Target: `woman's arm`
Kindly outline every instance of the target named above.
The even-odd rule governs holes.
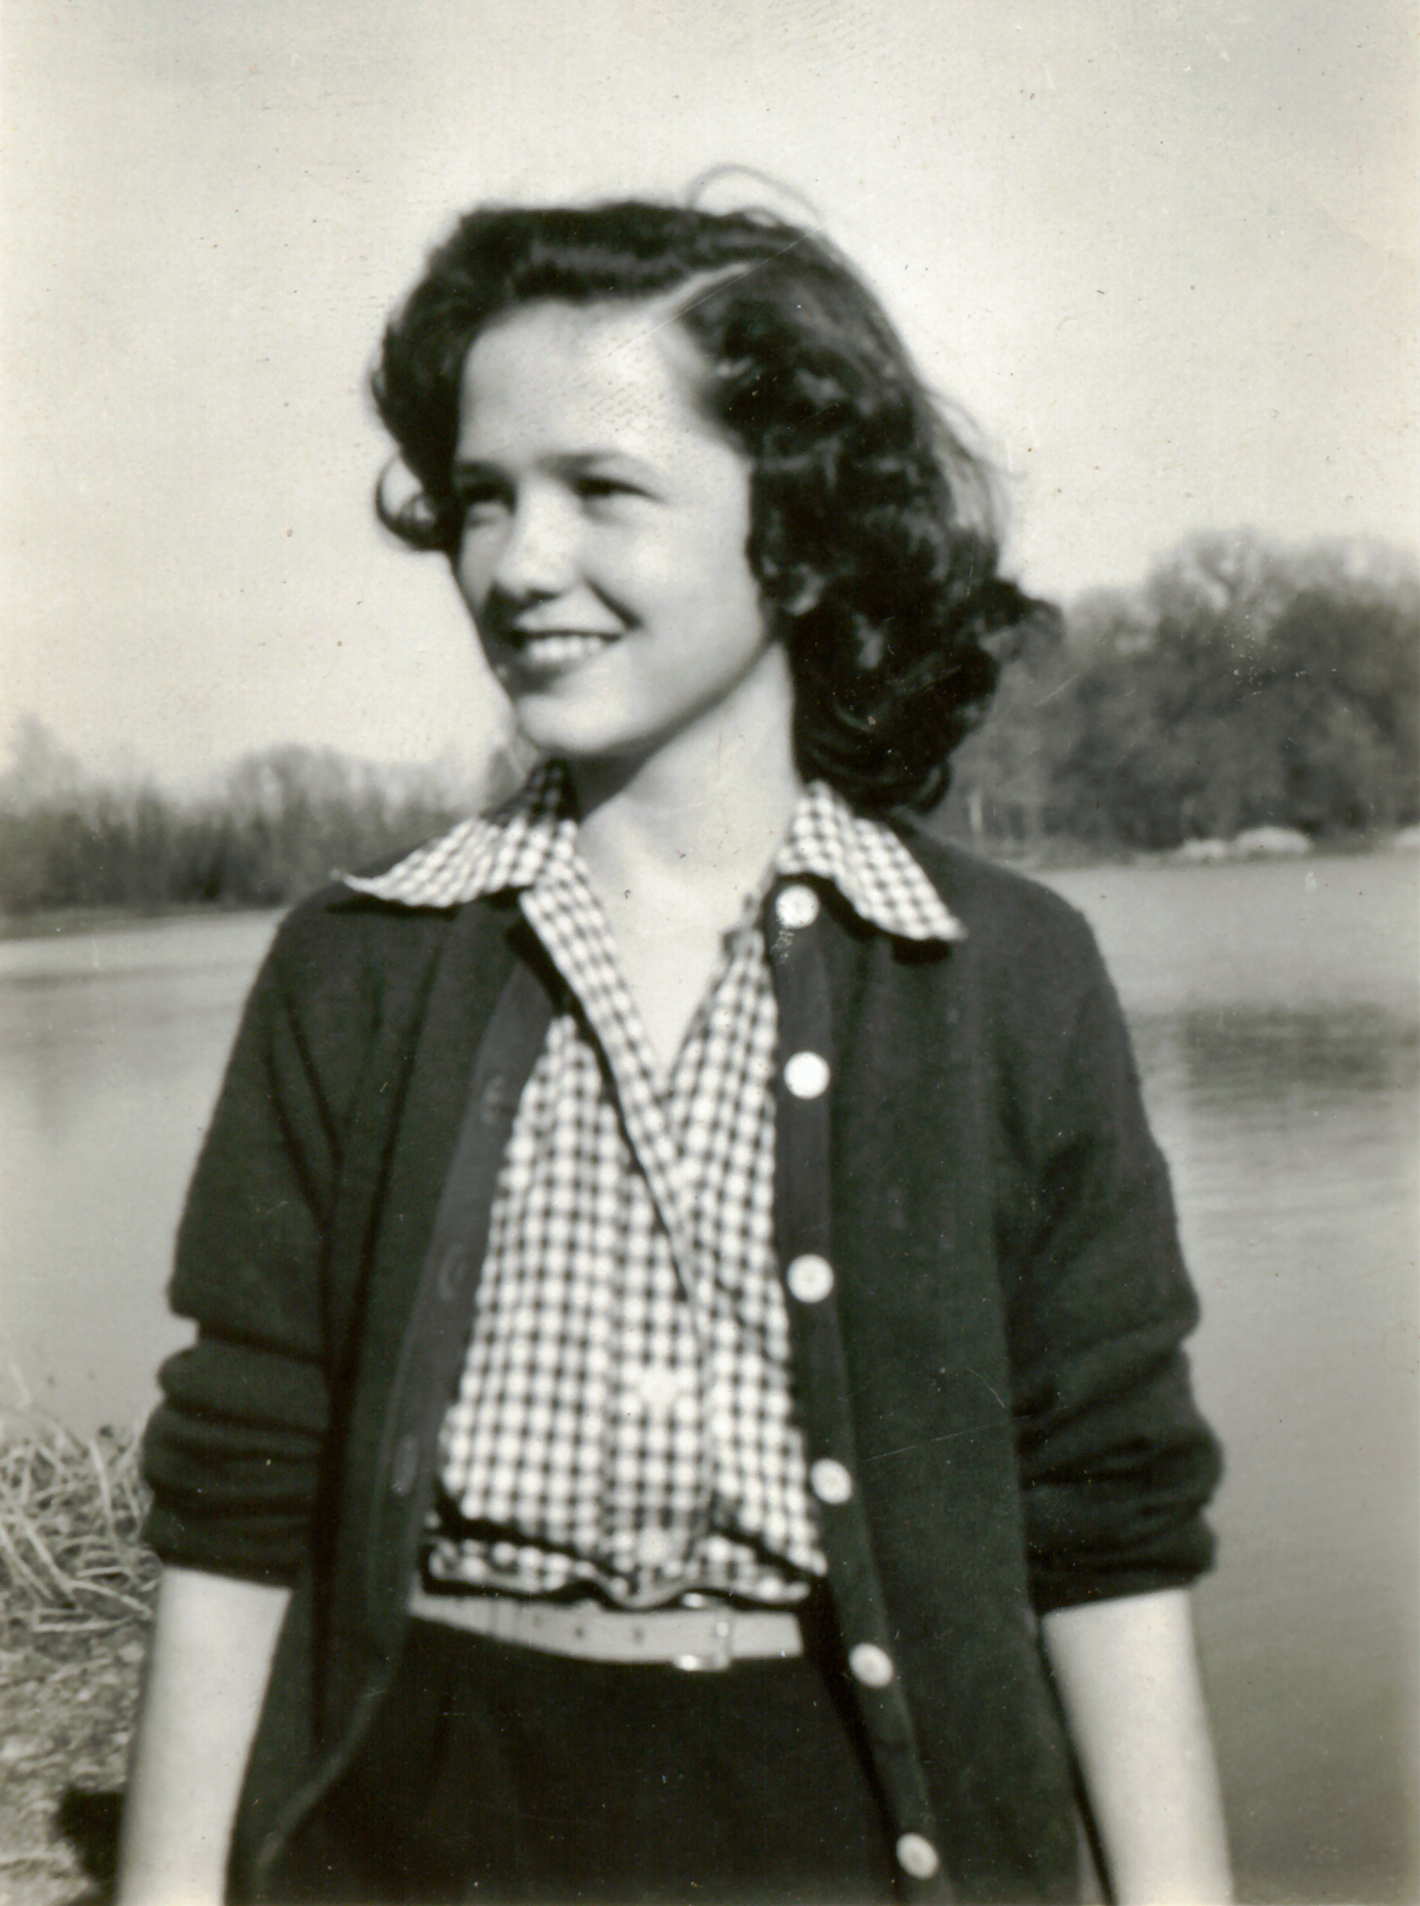
[[[1113,1899],[1122,1906],[1211,1906],[1231,1899],[1231,1881],[1221,1800],[1195,1650],[1189,1592],[1173,1589],[1060,1608],[1043,1617],[1042,1632],[1104,1852]]]
[[[118,1906],[213,1906],[224,1898],[227,1858],[238,1796],[290,1590],[171,1566],[164,1571],[146,1677],[141,1716],[130,1765],[120,1857]]]

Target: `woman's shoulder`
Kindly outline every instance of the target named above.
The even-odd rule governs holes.
[[[1097,966],[1098,955],[1091,927],[1077,908],[1042,881],[934,835],[919,824],[909,822],[900,829],[902,839],[965,930],[964,945],[972,947],[978,956],[1008,960],[1013,964],[1062,961]]]
[[[344,875],[337,875],[293,905],[280,920],[257,985],[275,988],[295,1003],[319,999],[326,1002],[415,983],[444,946],[466,908],[400,905],[352,886]],[[397,856],[360,870],[362,877],[378,877]]]
[[[1040,880],[996,864],[968,850],[914,829],[909,844],[928,876],[936,882],[965,932],[953,958],[955,1003],[990,1045],[1019,1104],[1049,1105],[1055,1117],[1064,1098],[1112,1108],[1120,1120],[1132,1119],[1135,1070],[1124,1012],[1090,924],[1078,908]]]
[[[361,889],[353,880],[377,879],[397,863],[398,856],[384,858],[351,874],[335,873],[325,884],[295,902],[280,919],[276,935],[279,943],[300,945],[312,940],[335,940],[354,946],[363,939],[397,936],[401,928],[414,934],[447,927],[454,916],[455,908],[398,904]]]

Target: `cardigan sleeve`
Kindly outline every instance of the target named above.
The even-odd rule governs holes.
[[[1043,1092],[1037,1077],[1029,1186],[1020,1187],[1028,1220],[1022,1232],[1011,1326],[1018,1447],[1033,1598],[1037,1611],[1186,1584],[1211,1564],[1214,1540],[1202,1512],[1221,1475],[1220,1448],[1195,1406],[1183,1342],[1198,1320],[1198,1305],[1183,1262],[1166,1166],[1149,1130],[1125,1022],[1089,931],[1072,911],[1066,937],[1074,940],[1054,977],[1073,972],[1075,1004],[1054,1044]]]
[[[173,1309],[197,1322],[196,1341],[166,1362],[159,1376],[163,1400],[150,1420],[145,1443],[145,1471],[155,1495],[145,1534],[167,1562],[273,1583],[292,1580],[305,1556],[328,1412],[320,1270],[339,1152],[340,1108],[331,1069],[317,1058],[335,1020],[346,1019],[346,1046],[359,1043],[355,1003],[337,974],[327,984],[299,912],[282,928],[249,996],[215,1111],[197,1165],[180,1227],[170,1297]]]

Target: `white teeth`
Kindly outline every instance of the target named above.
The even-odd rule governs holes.
[[[606,645],[607,639],[595,635],[575,633],[552,633],[525,637],[520,646],[523,657],[539,665],[556,666],[586,659],[600,652]]]

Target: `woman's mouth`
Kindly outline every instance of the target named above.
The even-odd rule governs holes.
[[[599,655],[616,639],[614,635],[582,631],[555,630],[546,632],[512,633],[506,642],[510,661],[516,668],[554,671],[572,667]]]

